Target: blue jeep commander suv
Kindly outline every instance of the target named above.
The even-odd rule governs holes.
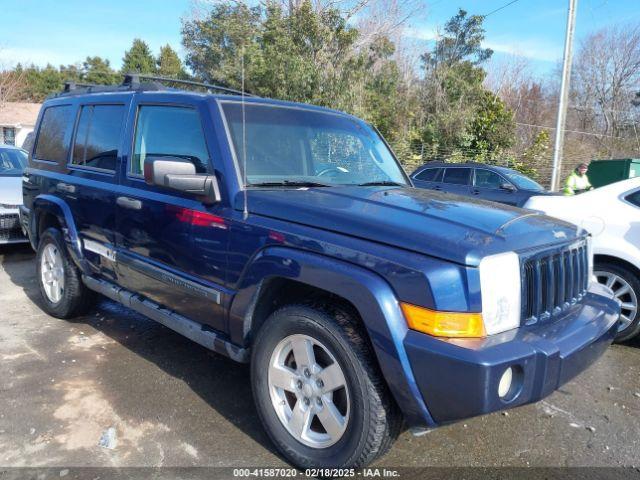
[[[593,281],[589,237],[574,226],[530,211],[414,188],[382,137],[370,125],[348,114],[317,107],[254,97],[206,84],[206,94],[169,88],[166,79],[128,75],[120,87],[67,85],[65,91],[45,100],[37,124],[36,137],[23,180],[22,224],[37,252],[37,276],[45,310],[55,317],[70,318],[89,305],[95,291],[147,316],[210,349],[241,362],[251,362],[251,379],[257,412],[274,445],[293,464],[300,467],[353,467],[365,465],[386,451],[404,426],[416,431],[539,400],[579,373],[601,355],[616,334],[619,309],[609,290]]]

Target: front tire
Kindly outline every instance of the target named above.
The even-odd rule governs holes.
[[[259,331],[252,350],[251,371],[253,393],[259,416],[271,440],[286,459],[299,468],[357,468],[368,464],[386,452],[400,431],[401,418],[384,383],[368,343],[355,320],[344,312],[327,310],[303,305],[294,305],[282,308],[271,315]]]
[[[621,304],[620,328],[615,338],[614,342],[623,342],[631,339],[640,333],[640,314],[639,310],[640,288],[640,280],[634,272],[624,266],[611,262],[596,262],[594,269],[594,275],[600,283],[605,285],[613,290],[615,297]]]
[[[82,283],[80,271],[69,257],[64,240],[60,231],[55,228],[49,228],[41,236],[38,246],[36,258],[37,277],[44,309],[48,314],[57,318],[69,319],[82,312],[88,306],[93,293]]]

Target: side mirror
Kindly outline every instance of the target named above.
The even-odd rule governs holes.
[[[197,196],[205,197],[206,203],[215,203],[221,200],[218,182],[215,176],[207,174],[196,174],[195,164],[176,157],[165,157],[147,156],[144,163],[144,178],[146,183],[150,185],[154,185],[179,191]]]
[[[510,192],[514,192],[516,189],[512,184],[508,183],[504,182],[506,183],[502,183],[500,187],[502,189]]]

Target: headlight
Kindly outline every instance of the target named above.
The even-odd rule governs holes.
[[[482,312],[459,312],[437,311],[406,303],[401,303],[401,307],[409,328],[424,333],[437,337],[462,338],[483,337],[519,327],[521,314],[521,289],[520,264],[518,255],[513,252],[508,252],[486,257],[481,260],[479,268],[482,300]]]
[[[518,255],[514,251],[485,257],[481,260],[479,268],[482,303],[482,316],[487,336],[519,327],[521,314],[521,283],[520,264]]]

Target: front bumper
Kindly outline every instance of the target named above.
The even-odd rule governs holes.
[[[567,310],[563,316],[549,323],[523,327],[483,339],[438,339],[413,331],[408,332],[404,343],[419,390],[434,421],[441,424],[533,402],[545,397],[584,370],[598,358],[611,343],[617,331],[619,308],[610,290],[594,282],[582,302]],[[516,373],[512,391],[502,399],[498,394],[498,385],[503,372],[512,366]]]
[[[27,242],[28,240],[24,234],[20,223],[19,214],[17,209],[10,209],[0,208],[0,244],[18,243]]]

